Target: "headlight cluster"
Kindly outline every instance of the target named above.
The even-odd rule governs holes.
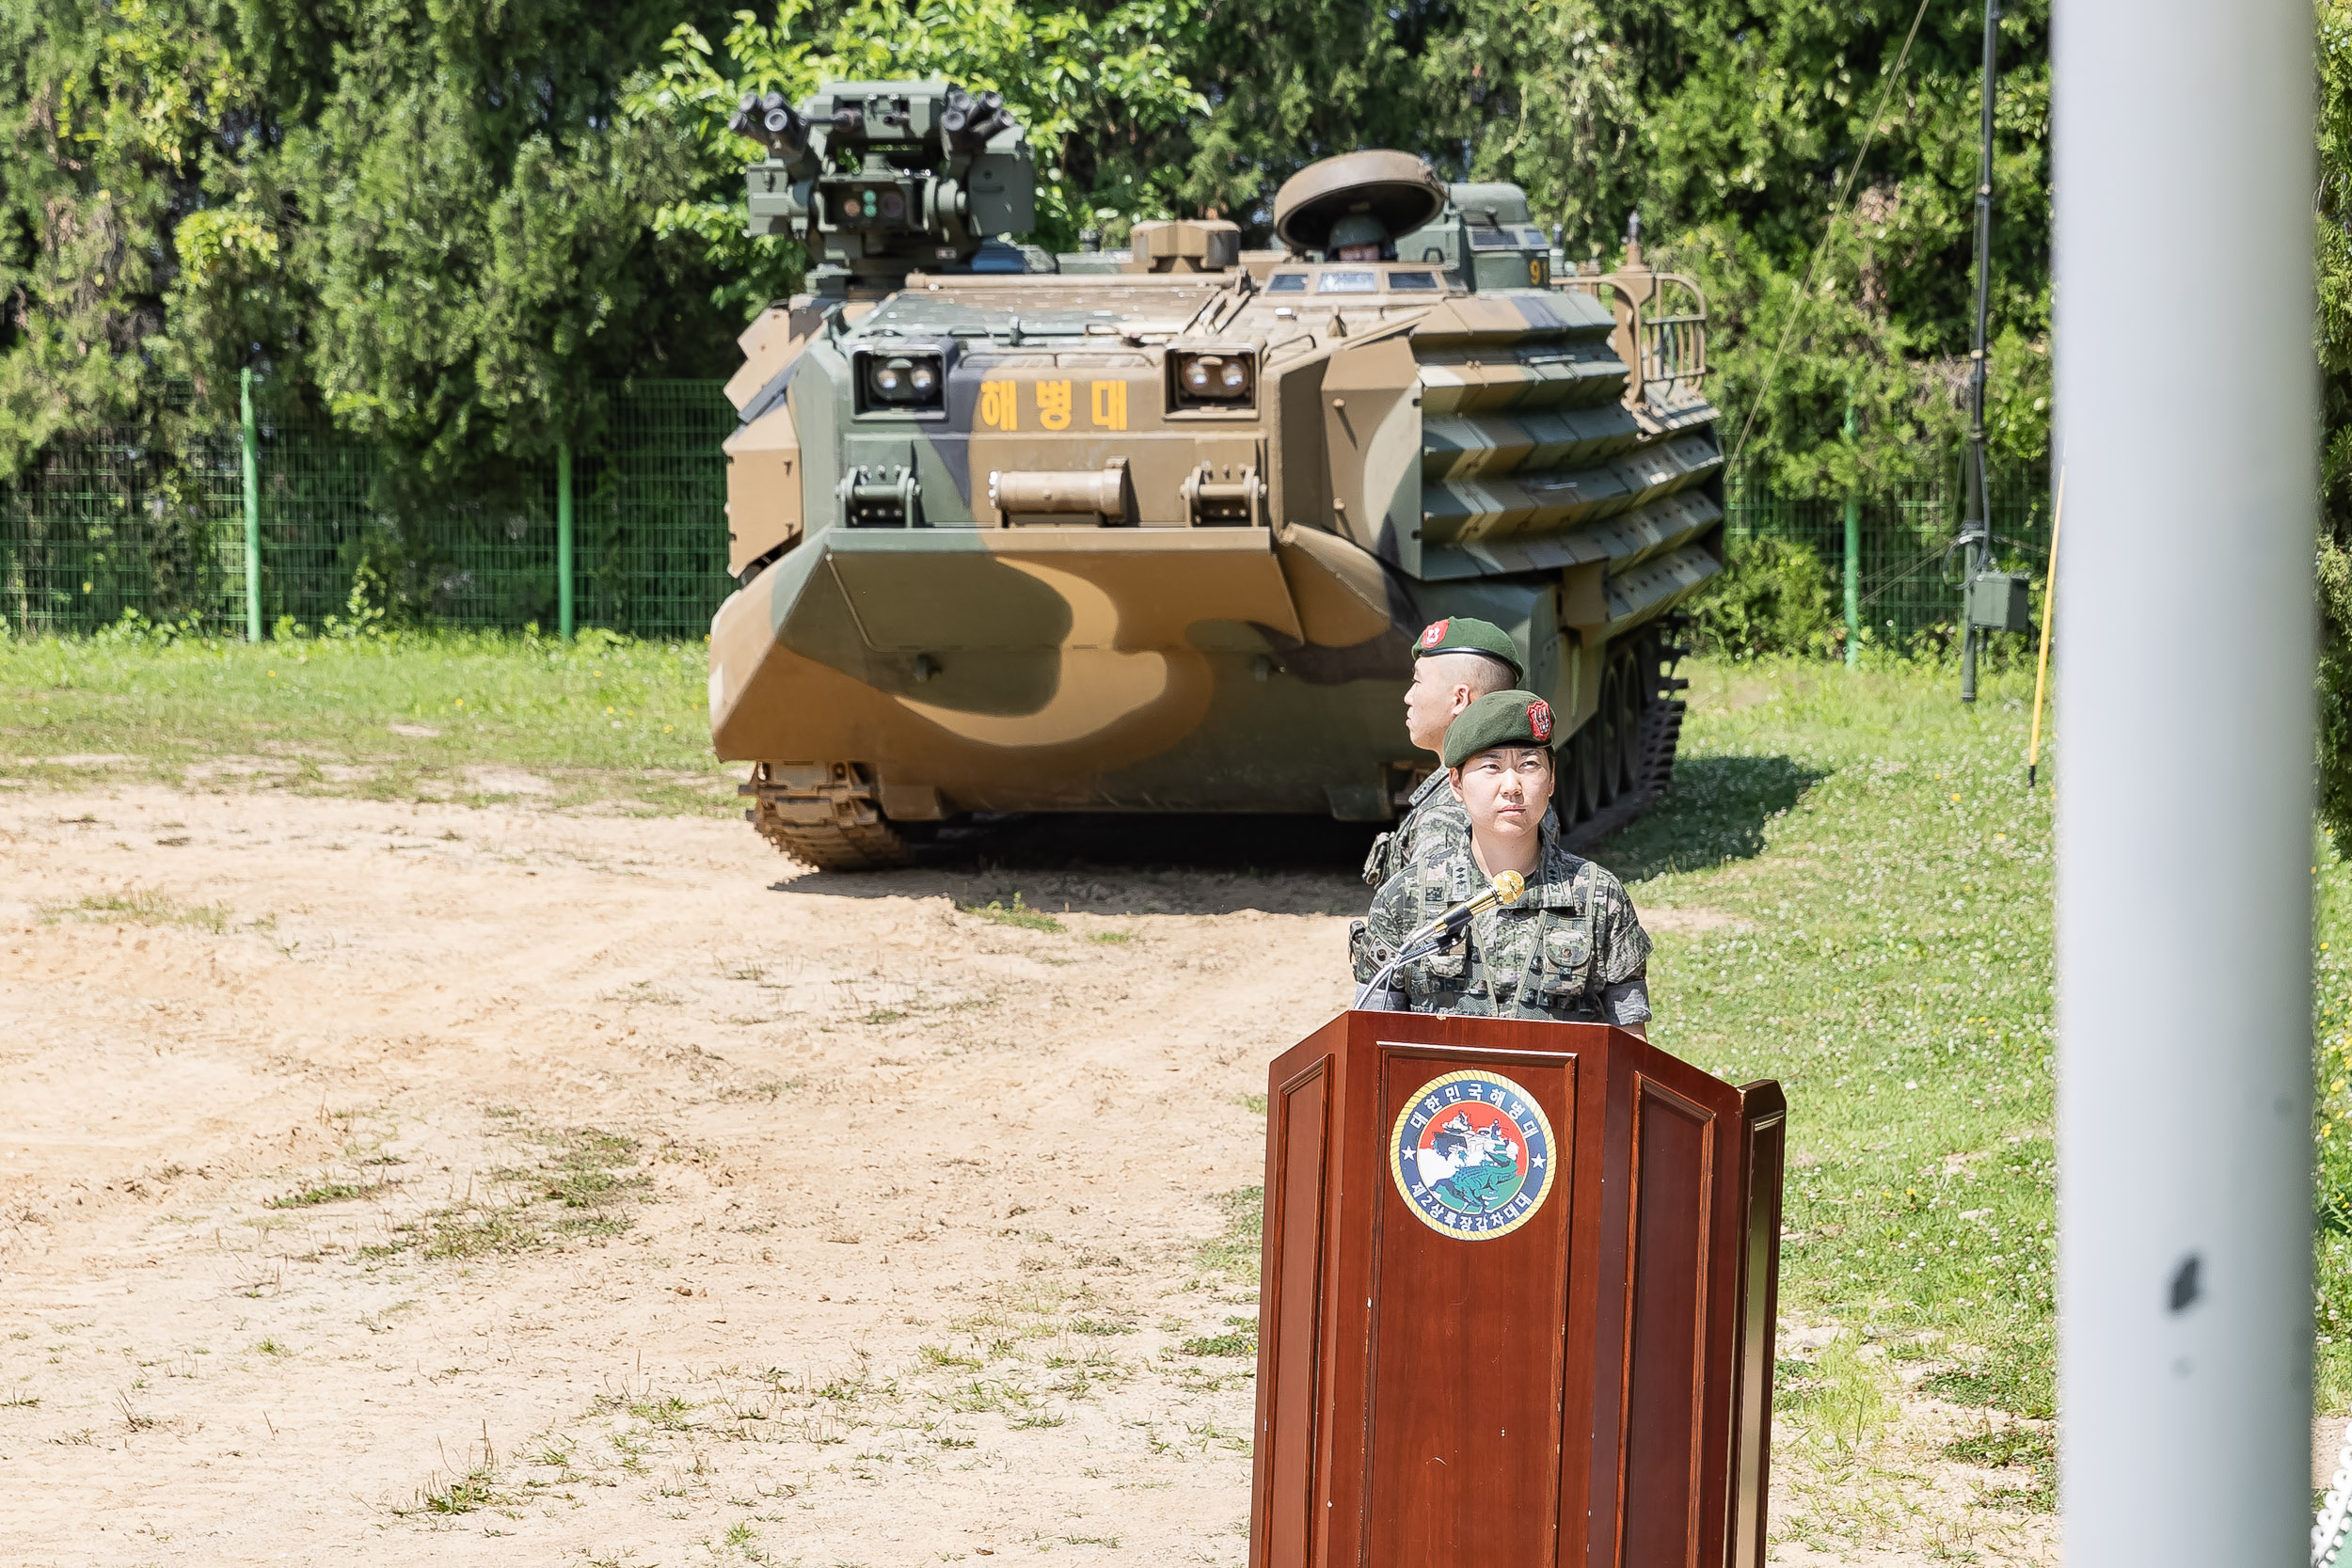
[[[876,355],[864,361],[865,388],[868,404],[909,411],[942,407],[944,380],[940,356],[932,355],[898,355],[886,356]]]
[[[1248,402],[1253,391],[1254,365],[1249,355],[1228,353],[1200,353],[1177,355],[1174,369],[1178,405],[1231,405]]]

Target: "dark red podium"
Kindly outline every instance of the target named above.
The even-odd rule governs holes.
[[[1275,1060],[1271,1072],[1250,1568],[1759,1568],[1762,1562],[1786,1101],[1773,1082],[1734,1087],[1609,1026],[1350,1011]]]

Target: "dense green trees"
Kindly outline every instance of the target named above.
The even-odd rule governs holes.
[[[782,244],[743,240],[733,206],[748,146],[723,129],[724,104],[742,85],[804,90],[823,74],[940,73],[1003,90],[1034,133],[1045,179],[1041,239],[1064,245],[1089,221],[1116,232],[1136,216],[1217,210],[1262,230],[1273,188],[1312,157],[1375,143],[1425,150],[1452,174],[1519,180],[1575,256],[1613,256],[1636,209],[1654,255],[1698,277],[1715,305],[1719,395],[1750,435],[1747,455],[1785,482],[1906,477],[1949,452],[1963,381],[1977,32],[1971,12],[1870,0],[1832,10],[1800,0],[1456,0],[1445,7],[1376,7],[1350,0],[806,0],[735,14],[687,0],[441,0],[423,8],[378,0],[0,0],[0,476],[16,470],[55,436],[102,424],[169,432],[172,384],[194,387],[199,415],[225,412],[240,368],[265,370],[268,400],[381,442],[416,484],[456,490],[597,425],[597,380],[632,372],[707,373],[727,364],[735,323],[793,282],[801,259]],[[2046,445],[2045,0],[2030,0],[2007,22],[1994,434],[2003,461],[2032,462]],[[1836,223],[1824,222],[1890,79],[1885,114]],[[1822,262],[1768,390],[1765,372],[1823,234]],[[1849,396],[1865,411],[1858,449],[1834,439]]]
[[[2315,229],[2319,268],[2319,356],[2322,383],[2321,516],[2318,559],[2322,631],[2321,690],[2321,809],[2341,851],[2352,848],[2352,0],[2321,0],[2318,7],[2320,82],[2319,131],[2320,176]]]
[[[0,113],[11,129],[0,166],[0,478],[22,467],[53,436],[103,426],[172,435],[175,386],[192,387],[200,417],[233,409],[238,369],[266,370],[266,396],[282,409],[322,414],[389,449],[417,483],[457,490],[596,423],[596,378],[664,366],[695,374],[723,364],[731,325],[713,309],[701,258],[656,239],[652,215],[691,162],[682,129],[614,118],[619,93],[688,8],[656,0],[444,0],[426,8],[378,0],[0,0]]]

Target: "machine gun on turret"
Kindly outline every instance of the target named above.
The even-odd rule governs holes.
[[[807,278],[818,296],[878,296],[899,287],[910,271],[969,271],[988,240],[1030,230],[1036,221],[1033,151],[997,92],[972,93],[949,81],[830,83],[796,106],[776,92],[744,94],[729,128],[766,142],[770,157],[746,170],[749,235],[784,234],[803,242],[818,261]]]

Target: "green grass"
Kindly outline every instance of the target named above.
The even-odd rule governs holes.
[[[338,1181],[321,1181],[304,1189],[266,1199],[263,1207],[275,1210],[294,1209],[344,1201],[367,1196],[373,1189],[367,1185]]]
[[[1254,1186],[1224,1194],[1217,1200],[1224,1211],[1225,1226],[1218,1235],[1195,1248],[1194,1266],[1206,1273],[1224,1275],[1254,1291],[1258,1284],[1262,1257],[1263,1228],[1263,1188]]]
[[[68,919],[100,924],[186,927],[217,934],[228,928],[232,913],[225,905],[187,905],[156,891],[133,889],[118,895],[87,895],[70,904],[43,904],[37,911],[47,922]]]
[[[1181,1341],[1178,1348],[1184,1354],[1204,1357],[1254,1357],[1258,1352],[1258,1324],[1254,1318],[1229,1316],[1224,1320],[1225,1333],[1188,1338]]]
[[[2337,859],[2335,848],[2323,840],[2314,854],[2315,951],[2314,956],[2314,1104],[2317,1185],[2315,1257],[2316,1407],[2329,1413],[2352,1412],[2352,863]]]
[[[620,1235],[631,1227],[633,1219],[620,1205],[647,1197],[651,1176],[633,1168],[640,1143],[624,1135],[589,1128],[534,1137],[544,1153],[533,1164],[493,1171],[494,1187],[488,1195],[433,1209],[391,1227],[388,1241],[360,1248],[362,1258],[383,1259],[412,1250],[426,1258],[466,1259],[528,1251],[563,1241]]]
[[[1058,918],[1025,905],[1022,894],[1016,890],[1009,906],[999,900],[991,900],[987,904],[962,903],[958,906],[961,911],[992,923],[1057,933],[1064,931],[1065,927]]]
[[[1780,1302],[1800,1322],[1833,1320],[1908,1346],[1935,1330],[1930,1386],[1946,1398],[2044,1418],[2053,1410],[2052,791],[2023,786],[2031,672],[1994,673],[1973,710],[1962,706],[1950,673],[1919,666],[1859,672],[1809,664],[1697,666],[1675,790],[1661,806],[1602,849],[1642,909],[1701,911],[1713,927],[1659,931],[1651,973],[1655,1041],[1732,1082],[1778,1078],[1791,1103]]]
[[[322,637],[263,643],[110,634],[87,638],[0,639],[0,775],[70,787],[93,776],[184,784],[193,766],[214,788],[262,784],[375,799],[490,799],[516,792],[516,780],[469,778],[469,768],[519,769],[536,776],[555,804],[618,799],[676,812],[733,812],[733,769],[709,755],[704,644],[635,642],[595,632],[571,644],[529,634],[409,633],[348,641]]]

